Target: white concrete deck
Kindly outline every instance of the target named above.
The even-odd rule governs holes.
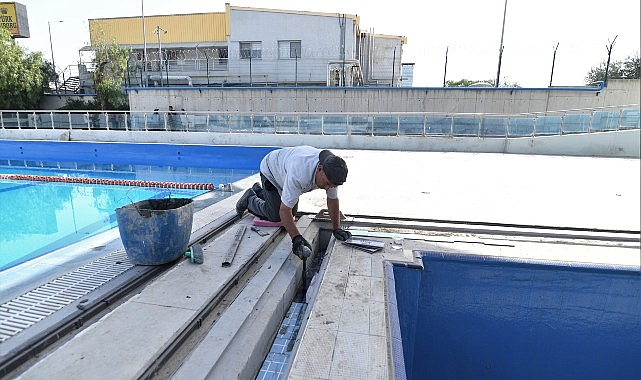
[[[420,218],[632,230],[638,231],[640,221],[639,160],[629,160],[536,156],[517,156],[489,154],[386,152],[346,151],[337,153],[346,159],[350,171],[347,183],[338,190],[344,214],[382,215]],[[392,249],[387,236],[384,251],[371,254],[337,243],[327,262],[316,299],[308,312],[308,320],[292,364],[288,379],[387,379],[393,377],[394,371],[390,343],[389,316],[385,307],[390,289],[385,286],[384,261],[414,261],[413,250],[426,250],[546,260],[627,265],[641,269],[641,252],[637,243],[626,247],[590,242],[569,244],[551,240],[547,241],[453,234],[427,233],[420,235],[407,235],[402,254]],[[305,196],[300,209],[309,210],[323,205],[322,191]]]
[[[487,154],[356,151],[334,151],[346,159],[349,169],[348,181],[339,190],[342,211],[347,215],[371,215],[629,230],[638,231],[641,218],[640,167],[638,159],[607,159]],[[406,234],[404,252],[392,251],[388,243],[382,252],[370,254],[335,243],[308,293],[308,316],[288,375],[289,379],[388,379],[394,374],[390,342],[389,319],[385,305],[389,290],[385,286],[383,264],[385,260],[414,261],[413,249],[533,258],[632,265],[641,269],[641,255],[638,244],[608,244],[604,242],[560,242],[554,239],[514,239],[508,236],[497,236],[421,231]],[[202,267],[184,261],[149,285],[136,296],[27,369],[20,377],[26,379],[53,378],[130,378],[138,376],[179,329],[183,328],[220,286],[222,269],[218,259],[224,252],[212,250],[207,252]],[[251,366],[230,360],[244,350],[248,360],[256,360],[259,354],[250,349],[252,342],[269,340],[269,334],[255,333],[273,325],[272,319],[287,308],[282,302],[291,284],[300,279],[300,261],[289,253],[289,241],[285,239],[258,272],[271,272],[271,277],[257,272],[255,285],[245,287],[256,291],[239,295],[234,302],[238,310],[221,316],[219,322],[183,362],[173,378],[250,378]],[[324,192],[316,191],[303,196],[299,211],[316,212],[325,206]],[[253,243],[241,247],[234,265],[247,261],[258,235],[252,234]],[[363,231],[389,243],[388,231]],[[224,207],[233,208],[236,196],[225,201]],[[269,315],[255,311],[268,309],[277,311]],[[269,288],[265,282],[281,285]],[[247,334],[261,335],[248,340]]]

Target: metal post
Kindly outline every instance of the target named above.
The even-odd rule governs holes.
[[[552,65],[549,86],[550,87],[552,86],[553,72],[554,72],[555,60],[556,55],[559,44],[558,42],[556,46],[554,49]]]
[[[609,65],[611,56],[611,52],[614,45],[617,37],[619,36],[617,35],[612,42],[611,42],[609,46],[606,45],[606,48],[608,52],[608,57],[606,65],[604,81],[604,86],[607,87],[608,76],[609,70]]]
[[[55,81],[55,85],[56,93],[58,93],[58,84],[57,71],[55,63],[53,48],[52,43],[51,26],[50,28],[51,22],[60,23],[64,21],[58,20],[54,21],[48,21],[48,30],[49,34],[50,46],[52,60],[52,64],[54,71],[56,75]]]
[[[499,87],[500,73],[501,65],[503,50],[503,40],[504,36],[505,20],[506,16],[507,0],[505,0],[504,11],[502,29],[500,45],[498,64],[497,75],[496,80],[495,87]]]
[[[443,80],[443,87],[446,87],[446,74],[447,70],[448,56],[449,46],[446,48],[445,59],[444,73]]]
[[[389,86],[394,87],[395,71],[395,61],[396,51],[396,47],[394,47],[393,54],[392,76],[391,85]]]
[[[161,30],[165,35],[168,32],[159,26],[157,26],[154,32],[154,33],[158,35],[158,41],[159,61],[159,69],[160,85],[163,86],[162,79],[162,68],[163,64],[162,51],[160,34]]]
[[[144,0],[141,0],[141,6],[142,22],[143,44],[143,73],[146,83],[147,74],[146,76],[147,66],[147,53],[146,32],[145,20],[144,11]],[[141,79],[141,84],[144,88],[144,84],[142,80]]]

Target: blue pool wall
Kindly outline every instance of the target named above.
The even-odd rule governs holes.
[[[393,352],[401,349],[394,336],[397,329],[402,343],[402,361],[395,360],[396,379],[637,379],[641,378],[641,275],[639,268],[596,265],[554,263],[435,252],[421,252],[424,269],[388,264],[394,290],[393,305],[389,305]],[[398,326],[394,327],[396,313]]]
[[[55,161],[64,162],[85,162],[100,163],[188,167],[231,168],[253,170],[258,170],[260,162],[267,153],[278,148],[269,147],[190,145],[147,144],[54,141],[24,141],[0,140],[0,159],[5,160]]]

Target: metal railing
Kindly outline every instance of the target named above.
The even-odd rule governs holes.
[[[194,132],[326,135],[403,136],[429,137],[435,136],[493,138],[501,138],[560,135],[636,129],[640,128],[640,105],[625,106],[526,114],[440,113],[436,112],[418,113],[294,113],[272,112],[251,113],[235,112],[178,112],[72,111],[0,111],[0,129],[105,130],[128,131],[171,131]]]

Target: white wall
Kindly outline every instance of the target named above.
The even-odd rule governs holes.
[[[520,89],[490,88],[459,89],[427,88],[414,88],[347,87],[343,88],[317,87],[194,88],[138,89],[129,91],[130,106],[132,111],[148,111],[158,108],[165,111],[171,104],[176,109],[184,109],[188,111],[259,112],[437,112],[460,113],[492,113],[509,114],[616,106],[641,103],[641,80],[612,80],[607,87],[599,91],[586,88]]]
[[[231,33],[229,37],[229,59],[241,62],[238,64],[230,64],[230,73],[247,73],[249,63],[247,59],[240,60],[239,42],[260,40],[262,44],[262,59],[252,59],[252,75],[269,74],[269,82],[294,82],[296,75],[296,60],[288,59],[278,59],[278,40],[301,40],[301,58],[298,62],[298,81],[310,81],[325,82],[328,61],[340,58],[341,33],[338,14],[334,16],[312,15],[308,14],[268,12],[252,10],[241,10],[232,8],[230,14]],[[355,33],[353,20],[346,18],[345,51],[346,59],[353,59],[355,52]],[[258,29],[261,33],[257,34]]]

